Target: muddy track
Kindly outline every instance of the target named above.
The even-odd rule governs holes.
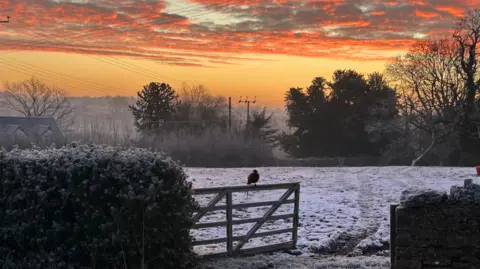
[[[357,201],[360,207],[360,214],[359,218],[355,224],[355,226],[359,227],[358,229],[341,233],[332,245],[330,250],[330,254],[339,255],[351,255],[359,243],[363,240],[373,235],[377,231],[380,226],[380,223],[374,214],[376,211],[371,209],[377,206],[378,199],[375,199],[376,195],[374,191],[372,179],[367,177],[368,173],[365,172],[373,168],[365,168],[356,172],[357,179],[356,182],[359,182],[359,187]],[[362,178],[358,176],[362,174]]]
[[[354,229],[348,230],[341,233],[330,245],[326,254],[338,256],[355,256],[363,254],[361,249],[357,247],[360,242],[365,239],[370,238],[377,232],[383,222],[383,218],[377,214],[381,213],[381,208],[385,206],[382,201],[388,200],[387,194],[383,192],[385,186],[374,186],[380,184],[391,184],[396,186],[400,191],[411,186],[425,185],[419,177],[419,168],[405,167],[400,167],[391,171],[393,175],[388,178],[381,178],[384,180],[378,180],[374,175],[378,174],[376,168],[370,167],[354,171],[348,170],[338,173],[336,177],[337,186],[337,190],[348,188],[355,188],[358,192],[357,201],[360,211],[359,217],[354,224]],[[353,180],[355,184],[347,181],[347,172],[352,172],[356,174],[357,179]],[[399,174],[404,176],[404,179],[394,179]]]
[[[374,190],[378,190],[378,188],[375,188],[374,184],[378,184],[378,182],[374,182],[372,178],[367,176],[370,173],[363,173],[361,178],[357,179],[360,183],[360,187],[358,199],[358,202],[360,206],[361,213],[359,222],[361,226],[360,227],[364,228],[363,232],[363,236],[360,240],[354,247],[362,240],[370,237],[375,234],[380,226],[380,221],[375,214],[377,211],[373,208],[380,208],[381,206],[379,203],[379,197],[382,193],[374,193]]]
[[[338,256],[346,256],[350,254],[355,248],[365,237],[366,239],[366,235],[365,233],[349,231],[350,232],[343,232],[335,241],[332,245],[329,254],[332,254]]]

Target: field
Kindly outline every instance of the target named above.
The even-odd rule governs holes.
[[[411,186],[429,187],[448,191],[452,185],[461,185],[466,178],[475,178],[474,168],[406,167],[360,167],[310,168],[267,167],[258,169],[261,176],[260,184],[295,182],[301,182],[300,209],[300,221],[298,246],[300,255],[306,258],[335,252],[336,254],[354,256],[372,254],[387,256],[387,251],[389,244],[389,204],[399,201],[401,191]],[[194,188],[205,187],[240,185],[246,184],[246,178],[251,169],[221,169],[185,168]],[[225,236],[225,229],[211,228],[191,231],[195,239],[210,239]],[[290,240],[291,233],[277,236],[257,238],[246,244],[245,248]],[[248,202],[274,200],[278,199],[284,191],[249,192]],[[246,210],[234,210],[234,219],[260,217],[269,207],[259,207]],[[197,253],[212,253],[226,250],[224,244],[202,246],[195,249]],[[202,218],[201,222],[225,221],[225,212],[217,211]],[[290,222],[280,220],[271,222],[265,226],[266,230],[292,227]],[[234,235],[244,235],[254,223],[234,226]],[[283,214],[293,211],[293,205],[283,205],[276,214]],[[247,201],[245,194],[239,194],[232,199],[235,204]],[[205,197],[195,197],[204,206],[209,200]]]
[[[280,269],[360,269],[390,269],[390,260],[386,257],[339,257],[305,257],[283,256],[275,255],[271,256],[259,255],[258,256],[245,258],[229,258],[206,261],[202,263],[199,269],[265,269],[269,268]]]

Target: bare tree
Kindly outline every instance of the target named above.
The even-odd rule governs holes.
[[[397,92],[400,96],[399,108],[401,116],[405,118],[408,125],[429,137],[427,145],[420,143],[418,147],[417,157],[412,162],[412,166],[416,165],[419,161],[437,145],[446,142],[453,138],[457,130],[462,112],[461,104],[465,97],[464,85],[462,75],[457,72],[458,54],[458,46],[450,40],[444,39],[433,41],[420,41],[415,44],[406,55],[396,58],[387,64],[386,73],[396,84]]]
[[[465,112],[467,116],[472,112],[475,96],[480,86],[480,79],[478,67],[478,52],[480,40],[480,9],[474,9],[468,11],[467,15],[459,20],[453,35],[453,37],[457,44],[459,60],[457,63],[457,68],[464,81],[467,92],[465,100]]]
[[[179,94],[179,100],[182,105],[189,108],[189,118],[196,120],[217,120],[219,116],[225,113],[227,106],[227,102],[225,97],[220,95],[216,95],[212,94],[209,90],[202,85],[192,85],[184,84]]]
[[[461,129],[459,137],[461,151],[460,158],[463,163],[467,163],[474,164],[480,155],[478,150],[480,146],[480,100],[474,100],[478,97],[480,86],[480,72],[478,63],[478,59],[480,54],[479,48],[480,38],[480,9],[472,9],[467,12],[466,16],[458,20],[453,36],[453,38],[456,42],[458,47],[458,56],[459,60],[457,64],[458,71],[462,76],[466,93],[465,99],[462,103],[463,107],[463,115],[460,123]]]
[[[183,84],[183,86],[179,92],[179,96],[173,123],[176,130],[180,130],[192,132],[203,132],[207,127],[220,126],[226,126],[227,120],[226,121],[227,103],[226,98],[222,96],[213,94],[206,88],[202,85],[193,85]]]
[[[62,131],[66,132],[74,123],[73,111],[74,109],[69,100],[67,92],[64,90],[54,86],[50,86],[34,76],[24,81],[11,83],[6,81],[5,85],[5,89],[0,100],[0,104],[5,108],[22,115],[28,117],[36,116],[41,117],[53,117]]]

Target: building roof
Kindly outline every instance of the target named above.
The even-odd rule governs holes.
[[[26,135],[32,139],[36,139],[44,135],[48,130],[54,133],[55,138],[63,141],[64,137],[55,120],[51,117],[27,117],[5,116],[0,116],[0,131],[3,131],[4,134],[11,135],[15,134],[20,128]]]
[[[50,130],[51,132],[51,127],[48,125],[35,125],[34,127],[34,131],[37,135],[42,136],[48,131]]]
[[[18,130],[22,130],[20,125],[14,125],[8,124],[10,125],[0,125],[0,132],[4,134],[4,135],[8,135],[10,136],[15,134]]]

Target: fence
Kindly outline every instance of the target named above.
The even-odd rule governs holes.
[[[194,246],[221,243],[227,243],[226,252],[203,255],[208,257],[217,256],[231,256],[255,254],[282,250],[291,249],[296,247],[299,219],[299,207],[300,187],[300,183],[285,183],[285,184],[253,185],[206,188],[193,189],[193,195],[200,195],[217,194],[205,207],[201,207],[193,218],[195,223],[193,228],[198,229],[216,227],[226,227],[226,237],[198,241],[194,241]],[[253,202],[249,203],[233,204],[232,197],[233,193],[240,192],[275,190],[280,190],[286,188],[286,192],[277,200],[273,201]],[[250,239],[254,238],[263,237],[292,232],[291,241],[246,249],[242,248]],[[262,217],[246,219],[233,219],[233,209],[250,208],[264,206],[272,206]],[[266,222],[271,220],[288,219],[293,217],[293,227],[289,228],[264,232],[257,232]],[[209,212],[217,211],[226,210],[226,221],[199,223],[199,220]],[[244,236],[233,236],[233,225],[246,224],[249,223],[256,223]],[[285,204],[294,204],[294,214],[273,215],[280,206]],[[225,205],[217,205],[223,198],[227,198]],[[294,199],[288,198],[294,193]],[[234,247],[234,241],[239,241]]]

